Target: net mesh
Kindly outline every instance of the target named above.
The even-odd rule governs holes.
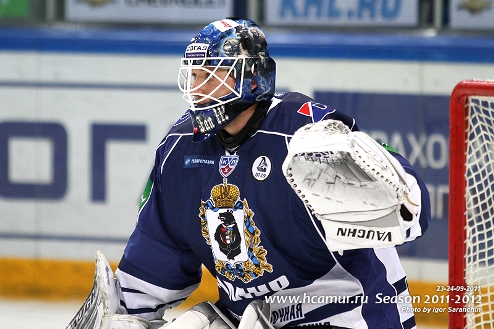
[[[486,97],[470,96],[467,103],[469,112],[468,119],[467,133],[466,190],[467,214],[466,231],[467,235],[466,242],[466,259],[465,280],[467,287],[463,299],[466,309],[467,328],[494,328],[494,241],[493,237],[494,207],[494,97]]]

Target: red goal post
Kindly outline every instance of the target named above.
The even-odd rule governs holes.
[[[449,206],[449,310],[449,328],[494,328],[494,160],[494,81],[478,80],[466,80],[457,84],[452,93],[450,100],[450,139]]]

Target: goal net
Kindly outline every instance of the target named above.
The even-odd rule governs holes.
[[[494,328],[494,167],[494,81],[461,81],[453,91],[450,101],[450,165],[449,188],[449,309],[449,328]]]

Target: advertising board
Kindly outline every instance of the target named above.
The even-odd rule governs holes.
[[[453,29],[463,29],[467,30],[478,29],[494,29],[494,7],[491,0],[450,0],[449,5],[450,27]]]
[[[205,25],[212,21],[233,15],[233,1],[227,0],[174,1],[164,0],[147,1],[137,0],[65,0],[65,20],[72,22],[114,22],[137,23],[170,23],[187,25],[192,23]]]
[[[322,1],[300,0],[271,0],[265,2],[266,23],[270,25],[305,26],[417,26],[418,22],[418,0],[380,0],[376,1],[358,0],[326,0]]]

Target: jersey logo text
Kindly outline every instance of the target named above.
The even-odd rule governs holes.
[[[268,283],[257,286],[245,288],[240,288],[235,286],[231,283],[223,281],[218,278],[217,280],[218,286],[224,290],[228,295],[230,300],[234,301],[238,301],[244,299],[250,299],[262,296],[285,289],[289,286],[289,281],[284,275]]]
[[[183,168],[200,168],[198,167],[214,168],[215,166],[216,161],[216,157],[212,156],[198,156],[193,155],[189,156],[184,156],[184,161]]]

